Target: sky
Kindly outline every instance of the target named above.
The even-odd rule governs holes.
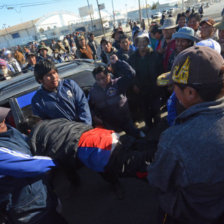
[[[4,29],[6,27],[12,26],[24,22],[42,17],[42,16],[52,12],[63,10],[69,11],[79,15],[78,9],[81,7],[87,6],[87,0],[28,0],[0,0],[0,29]],[[124,11],[138,8],[138,0],[113,0],[114,4],[114,11]],[[112,0],[98,0],[99,4],[105,3],[105,10],[112,14]],[[92,5],[94,9],[97,9],[97,0],[89,0],[89,4]],[[144,7],[147,1],[148,4],[152,3],[152,0],[140,0],[141,6]],[[160,0],[161,3],[166,0]]]

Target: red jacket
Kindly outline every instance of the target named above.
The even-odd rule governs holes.
[[[172,53],[175,49],[175,40],[170,40],[172,41],[168,43],[166,49],[164,56],[163,63],[164,72],[169,72],[167,71],[169,58]]]

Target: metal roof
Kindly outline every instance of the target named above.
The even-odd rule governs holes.
[[[0,31],[0,36],[1,36],[17,32],[21,30],[32,28],[34,25],[39,19],[40,18],[33,20],[32,20],[22,23],[20,23],[20,24],[5,28],[1,30]]]

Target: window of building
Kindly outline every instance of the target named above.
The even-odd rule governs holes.
[[[20,34],[18,33],[13,33],[15,34],[11,34],[11,35],[13,39],[20,38]]]

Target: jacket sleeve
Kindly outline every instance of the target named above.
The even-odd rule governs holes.
[[[175,154],[170,150],[159,144],[158,149],[158,150],[155,154],[155,158],[153,162],[150,165],[148,169],[148,181],[151,186],[155,187],[161,191],[164,192],[168,192],[172,184],[173,187],[176,184],[177,178],[175,174],[177,175],[179,167],[178,164],[178,160]]]
[[[135,72],[135,71],[128,63],[124,61],[119,60],[113,65],[115,68],[115,70],[119,71],[122,76],[117,80],[119,91],[122,93],[126,92],[126,91],[128,88],[132,83],[136,73]]]
[[[45,113],[43,111],[43,105],[41,108],[40,102],[39,104],[40,100],[39,101],[39,103],[36,99],[36,95],[34,95],[34,98],[33,96],[31,104],[32,108],[32,111],[34,115],[38,116],[43,119],[46,119],[47,117]]]
[[[77,110],[77,116],[79,119],[81,121],[89,125],[92,125],[92,119],[91,115],[87,98],[86,98],[84,93],[80,87],[79,87],[77,83],[73,81],[72,83],[73,87],[73,89],[75,92],[75,103]]]
[[[12,176],[17,178],[34,177],[43,174],[48,171],[52,169],[51,168],[56,166],[56,165],[52,159],[48,157],[36,156],[30,156],[30,155],[19,152],[17,152],[7,148],[0,147],[0,175],[7,176]]]

